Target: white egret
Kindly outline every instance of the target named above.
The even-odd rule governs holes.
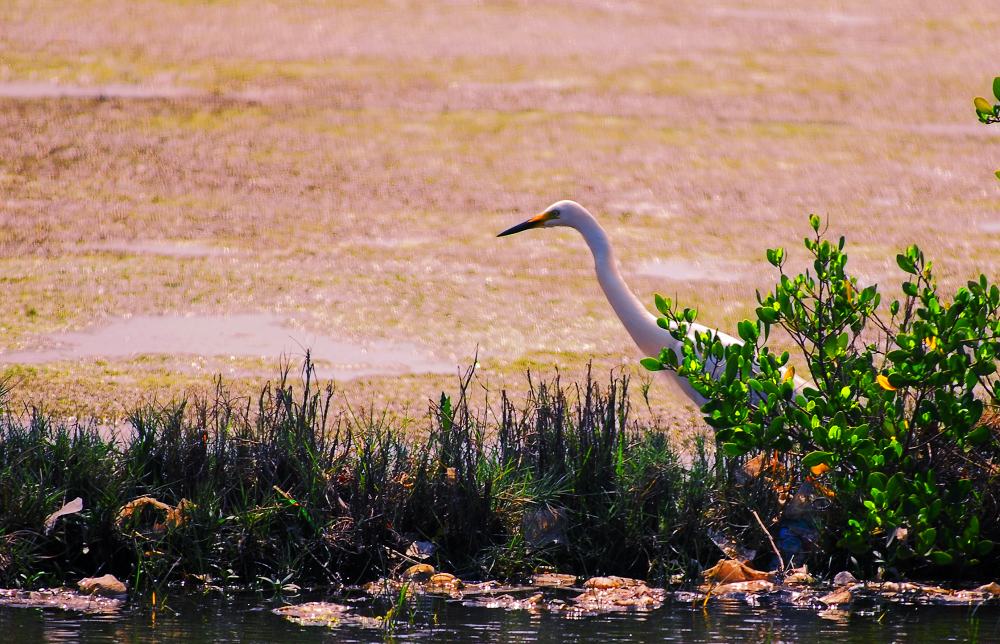
[[[581,205],[573,201],[563,200],[552,204],[544,212],[500,233],[499,237],[535,228],[569,227],[578,231],[584,238],[593,256],[597,278],[610,304],[635,343],[645,356],[658,356],[662,348],[672,348],[679,358],[682,354],[682,342],[674,338],[668,330],[657,325],[657,317],[645,308],[629,288],[622,277],[609,238],[594,216]],[[741,344],[739,339],[697,323],[689,324],[689,337],[694,338],[694,334],[707,331],[717,335],[724,345]],[[706,401],[689,384],[686,379],[678,377],[675,372],[667,372],[690,399],[700,405]],[[798,391],[806,383],[797,377],[794,382]]]

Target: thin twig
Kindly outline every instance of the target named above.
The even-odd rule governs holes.
[[[770,533],[767,529],[755,509],[752,513],[758,523],[771,544],[773,550],[778,558],[781,570],[784,571],[785,567],[785,564],[778,548]]]

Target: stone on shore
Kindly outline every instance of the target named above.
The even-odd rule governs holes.
[[[128,593],[126,585],[111,574],[106,574],[99,577],[85,578],[80,580],[77,585],[81,593],[88,595],[97,595],[105,597],[119,597]]]

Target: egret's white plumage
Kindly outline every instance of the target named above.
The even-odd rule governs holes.
[[[534,228],[569,227],[575,229],[582,235],[593,255],[597,278],[610,304],[633,340],[645,356],[658,356],[662,348],[671,348],[681,357],[682,342],[674,338],[670,332],[657,324],[657,317],[644,307],[622,278],[609,238],[594,216],[581,205],[573,201],[563,200],[553,204],[541,214],[502,232],[497,236],[503,236]],[[741,344],[740,340],[722,332],[696,323],[689,325],[688,335],[693,338],[696,333],[707,331],[717,335],[724,345]],[[700,405],[705,400],[691,388],[686,379],[678,378],[674,372],[668,372],[681,387],[687,396]]]

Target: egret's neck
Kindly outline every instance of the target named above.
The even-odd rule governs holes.
[[[596,273],[600,284],[609,302],[634,341],[646,356],[656,356],[664,346],[666,332],[656,325],[656,317],[650,313],[628,287],[621,275],[618,264],[606,233],[596,220],[592,219],[576,227],[589,246],[594,258]]]

